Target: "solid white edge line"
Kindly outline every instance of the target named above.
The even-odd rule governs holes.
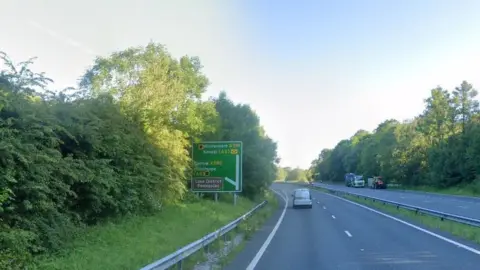
[[[278,192],[277,191],[272,189],[275,193],[276,193],[281,197],[282,197],[285,202],[285,205],[282,213],[275,226],[271,232],[266,240],[250,263],[247,267],[246,270],[253,270],[256,266],[266,250],[276,233],[276,232],[281,224],[285,215],[288,205],[289,200],[287,195],[286,195],[284,191],[282,191],[283,195]]]
[[[480,255],[480,250],[478,250],[469,246],[465,245],[453,240],[435,233],[428,230],[415,225],[405,221],[384,213],[368,207],[352,201],[333,195],[332,194],[324,193],[326,195],[339,199],[370,211],[391,219],[408,226],[417,230],[425,233],[444,241],[471,252]]]
[[[344,231],[348,237],[352,237],[352,236],[349,231],[346,230]]]

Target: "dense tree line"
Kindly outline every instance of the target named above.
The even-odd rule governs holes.
[[[175,60],[162,45],[151,43],[144,47],[130,48],[96,60],[88,71],[80,77],[80,84],[75,88],[53,91],[49,87],[50,80],[42,73],[36,73],[29,69],[33,59],[16,64],[5,54],[0,55],[6,66],[0,74],[0,269],[18,269],[35,255],[60,249],[82,228],[105,220],[132,214],[151,214],[168,204],[180,202],[188,198],[188,187],[192,164],[189,151],[192,142],[202,140],[240,140],[244,142],[244,196],[254,198],[269,186],[276,176],[277,153],[276,144],[265,133],[256,114],[248,105],[236,104],[224,94],[206,101],[201,99],[209,83],[198,58],[185,56]]]
[[[394,182],[407,186],[429,186],[439,188],[446,188],[459,185],[470,188],[475,192],[480,192],[480,123],[479,102],[475,99],[478,93],[471,84],[464,81],[460,86],[451,91],[438,87],[431,91],[431,96],[425,100],[425,108],[422,114],[408,121],[387,120],[382,123],[371,133],[364,130],[357,131],[350,139],[342,140],[332,149],[323,149],[317,158],[312,162],[310,170],[316,179],[320,179],[328,181],[342,181],[345,173],[352,172],[366,176],[383,176],[387,182]]]
[[[277,173],[276,178],[277,180],[296,181],[306,181],[310,179],[311,178],[309,174],[310,172],[309,170],[305,170],[297,167],[293,169],[289,167],[280,167],[280,165],[277,169]]]

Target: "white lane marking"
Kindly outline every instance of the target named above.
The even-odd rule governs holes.
[[[410,227],[430,235],[444,241],[471,252],[480,255],[480,250],[478,250],[469,246],[465,245],[453,240],[430,231],[426,229],[422,228],[410,223],[389,215],[368,207],[352,201],[326,193],[323,194],[339,199],[370,211],[391,219]]]
[[[286,212],[289,200],[288,196],[286,195],[284,191],[283,190],[283,195],[275,190],[271,189],[276,193],[281,197],[282,197],[285,202],[285,205],[282,213],[275,226],[264,243],[259,250],[246,269],[247,270],[253,270],[258,263],[264,253],[275,235],[278,229],[282,222]]]
[[[325,205],[324,207],[323,205],[323,209],[326,209]]]
[[[332,217],[333,219],[337,219],[336,218],[333,214]]]
[[[347,231],[344,231],[348,237],[352,237],[352,236],[349,231],[345,230]]]

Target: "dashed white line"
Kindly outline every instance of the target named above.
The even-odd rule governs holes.
[[[285,205],[282,213],[275,226],[262,246],[255,256],[246,269],[247,270],[253,270],[258,263],[264,253],[275,235],[278,229],[282,222],[286,212],[289,200],[288,196],[287,196],[283,190],[282,194],[277,191],[272,189],[272,190],[283,198],[285,202]]]
[[[333,219],[337,219],[336,218],[333,214],[332,217]]]
[[[352,236],[349,231],[345,231],[345,232],[348,237],[352,237]]]
[[[326,209],[325,205],[324,207],[323,205],[323,209]]]
[[[333,197],[343,201],[357,206],[365,209],[372,212],[383,216],[403,224],[412,228],[430,235],[436,238],[444,241],[454,245],[458,247],[471,252],[475,254],[480,255],[480,250],[478,250],[474,248],[464,244],[458,242],[430,231],[400,219],[384,213],[361,204],[336,196],[326,193],[324,193],[325,195]]]

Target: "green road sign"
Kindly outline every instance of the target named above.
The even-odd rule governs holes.
[[[213,141],[209,142],[194,143],[192,150],[192,157],[194,164],[193,174],[191,184],[192,191],[197,192],[242,192],[242,153],[243,143],[240,141]]]

